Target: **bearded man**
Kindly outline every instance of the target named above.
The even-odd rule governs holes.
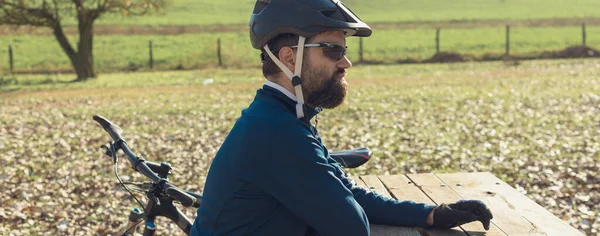
[[[212,163],[205,184],[203,199],[190,235],[370,235],[369,223],[416,227],[449,228],[480,219],[487,230],[492,215],[481,201],[463,201],[453,204],[436,206],[410,201],[401,201],[385,197],[355,185],[338,163],[332,158],[311,121],[323,108],[332,109],[343,103],[347,93],[346,73],[352,65],[346,56],[346,36],[371,36],[372,29],[363,22],[339,0],[257,0],[250,22],[250,37],[253,47],[262,51],[263,73],[267,81],[257,92],[253,102],[244,110],[225,140]]]

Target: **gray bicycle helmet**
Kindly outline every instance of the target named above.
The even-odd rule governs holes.
[[[356,36],[367,37],[371,35],[372,29],[357,16],[339,0],[257,0],[253,13],[250,20],[250,36],[253,47],[257,49],[262,49],[266,43],[280,34],[290,33],[308,38],[322,32],[338,30],[345,31],[348,36]]]

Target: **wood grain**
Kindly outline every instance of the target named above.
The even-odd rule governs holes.
[[[461,199],[461,196],[459,195],[448,186],[443,183],[438,177],[430,173],[425,174],[407,174],[406,176],[413,182],[438,205],[442,203],[453,203]],[[461,226],[460,227],[470,235],[475,235],[502,236],[506,236],[506,234],[493,224],[490,225],[490,230],[486,231],[478,220]]]
[[[492,211],[494,215],[493,223],[497,226],[504,232],[509,235],[584,235],[570,226],[524,195],[518,192],[507,184],[488,172],[480,172],[478,173],[469,173],[435,174],[438,178],[451,188],[463,198],[468,199],[476,199],[484,201]]]
[[[436,204],[423,192],[409,179],[403,175],[390,175],[388,176],[378,176],[379,178],[386,188],[395,199],[402,200],[408,200],[434,205]],[[422,235],[433,236],[463,236],[468,235],[459,228],[454,229],[444,230],[422,229],[419,230]]]
[[[384,225],[370,224],[370,229],[371,235],[376,236],[421,236],[418,230],[414,228],[403,227]],[[376,176],[372,175],[370,176],[362,176],[356,181],[358,185],[367,189],[370,189],[384,196],[391,197],[383,185]],[[366,179],[368,181],[362,181]]]

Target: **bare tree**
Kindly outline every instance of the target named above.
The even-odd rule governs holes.
[[[96,73],[94,68],[93,49],[93,25],[95,21],[104,14],[109,13],[128,15],[142,15],[156,10],[164,6],[166,0],[0,0],[0,25],[50,27],[55,37],[63,50],[68,56],[77,75],[77,80],[85,80],[96,77]],[[76,49],[72,46],[65,34],[61,22],[67,17],[76,17],[78,26],[79,39]]]

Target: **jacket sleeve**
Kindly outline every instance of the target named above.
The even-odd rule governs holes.
[[[368,217],[370,223],[378,224],[402,226],[413,227],[426,227],[425,223],[428,215],[433,209],[435,206],[422,203],[418,203],[410,200],[401,201],[383,196],[379,194],[356,185],[350,181],[346,177],[342,177],[343,181],[347,184],[353,193],[356,200],[362,207],[365,211]]]
[[[355,199],[351,190],[347,188],[337,176],[341,174],[335,165],[328,163],[323,147],[308,131],[297,125],[289,125],[279,129],[271,141],[272,145],[259,160],[263,170],[247,177],[252,182],[274,197],[292,212],[303,220],[322,236],[331,235],[369,235],[369,226],[367,216]]]
[[[338,163],[334,165],[340,170],[335,173],[341,173],[337,177],[353,194],[354,198],[361,206],[367,215],[368,217],[369,223],[411,227],[426,227],[426,219],[435,206],[408,200],[401,201],[381,195],[377,193],[356,185],[354,181],[348,177],[346,173]],[[329,157],[329,163],[336,161]]]

